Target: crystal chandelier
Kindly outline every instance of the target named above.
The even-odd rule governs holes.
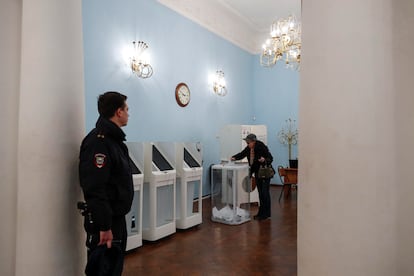
[[[299,71],[301,54],[301,25],[293,14],[286,19],[282,18],[272,23],[270,30],[270,38],[263,44],[263,48],[260,59],[261,65],[265,67],[271,67],[275,65],[278,60],[283,59],[287,67]]]

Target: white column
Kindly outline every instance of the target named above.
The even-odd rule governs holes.
[[[414,83],[413,74],[414,53],[412,46],[414,42],[414,2],[410,0],[391,1],[393,11],[392,16],[393,47],[391,51],[393,59],[392,65],[393,71],[392,77],[395,102],[393,109],[395,113],[395,119],[394,126],[389,130],[394,133],[395,138],[393,142],[396,146],[396,165],[395,178],[389,184],[390,189],[396,189],[396,198],[394,199],[396,208],[394,229],[396,229],[396,275],[411,275],[414,270],[414,222],[413,218],[414,204],[414,99],[413,87]]]
[[[16,253],[16,275],[82,275],[84,260],[83,235],[81,227],[81,219],[76,209],[76,202],[80,194],[77,170],[77,163],[80,143],[84,133],[84,94],[81,1],[31,0],[23,0],[20,93],[18,140],[17,232]]]
[[[300,159],[299,179],[300,187],[298,209],[298,275],[365,275],[411,275],[414,270],[414,221],[411,215],[414,209],[414,169],[412,159],[414,155],[414,101],[412,67],[414,59],[412,48],[414,41],[413,25],[414,2],[409,0],[371,0],[327,1],[303,1],[303,49],[301,75],[299,127],[300,131]]]
[[[21,1],[11,0],[0,1],[0,100],[1,105],[0,112],[0,127],[1,125],[0,151],[0,243],[3,249],[0,252],[0,275],[14,275],[14,271],[16,229],[17,167],[17,145],[19,82],[20,54],[21,18]]]

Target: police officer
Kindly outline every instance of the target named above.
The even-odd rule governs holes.
[[[80,150],[79,175],[80,181],[87,207],[84,226],[87,233],[88,262],[85,271],[87,275],[121,275],[123,267],[123,257],[126,247],[127,234],[125,216],[130,210],[133,198],[133,186],[129,155],[125,140],[125,133],[120,128],[127,125],[129,115],[128,112],[127,97],[117,92],[106,92],[98,97],[98,107],[99,117],[96,123],[96,127],[86,136],[82,142]]]

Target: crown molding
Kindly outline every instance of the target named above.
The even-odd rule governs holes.
[[[157,0],[158,2],[200,25],[210,31],[248,52],[252,54],[256,54],[260,53],[261,47],[261,42],[263,41],[267,34],[258,32],[251,23],[239,14],[219,0]]]

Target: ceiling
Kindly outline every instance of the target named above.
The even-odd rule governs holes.
[[[271,23],[281,17],[286,17],[290,14],[294,14],[300,20],[301,0],[198,0],[157,0],[162,4],[177,12],[227,40],[246,50],[251,53],[256,54],[260,52],[261,46],[268,36]]]

